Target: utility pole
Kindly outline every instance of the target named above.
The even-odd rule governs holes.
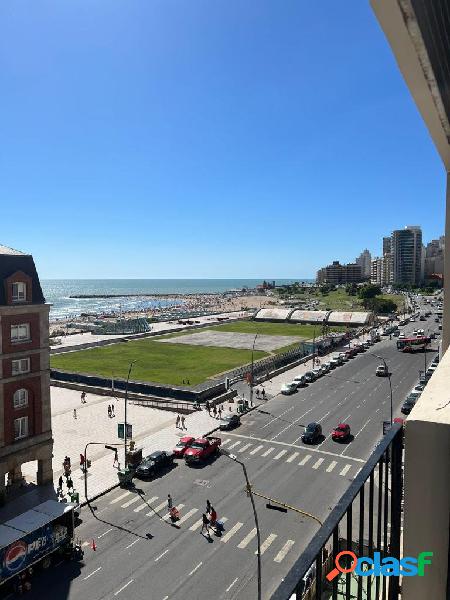
[[[253,394],[254,374],[254,351],[256,340],[258,336],[258,332],[255,336],[252,347],[251,364],[251,369],[250,390],[250,407],[253,406]]]
[[[126,384],[125,392],[124,415],[124,444],[125,450],[124,469],[128,468],[127,467],[127,408],[128,390],[129,380],[132,368],[136,361],[131,361],[129,367]]]

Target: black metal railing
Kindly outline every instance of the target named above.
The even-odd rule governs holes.
[[[387,555],[400,559],[400,537],[403,482],[402,477],[403,443],[403,427],[395,423],[376,447],[366,463],[336,505],[307,547],[294,564],[272,595],[271,600],[350,600],[397,600],[399,596],[399,576],[357,576],[352,572],[340,573],[329,582],[326,577],[334,568],[337,555],[343,551],[351,551],[357,556],[373,557],[375,552],[380,552],[380,560]],[[352,562],[351,557],[347,555],[340,558],[339,565],[349,570]]]

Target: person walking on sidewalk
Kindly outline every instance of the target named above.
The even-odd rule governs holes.
[[[209,520],[206,514],[204,512],[202,515],[202,523],[201,534],[203,534],[205,530],[208,537],[210,537],[209,528]]]
[[[108,405],[108,410],[107,408],[108,413],[108,417],[111,418],[111,407],[112,406]]]
[[[63,483],[63,478],[61,474],[58,480],[58,489],[62,491]]]
[[[213,417],[216,418],[217,418],[217,410],[216,405],[214,405],[213,410]]]
[[[219,404],[218,413],[218,417],[220,421],[222,414],[222,408]]]
[[[177,415],[176,422],[176,428],[179,428],[180,424],[180,415]]]
[[[181,428],[182,430],[187,429],[185,425],[185,418],[183,414],[181,417]]]
[[[81,394],[81,402],[82,404],[86,403],[86,393],[83,391]]]
[[[77,412],[75,407],[73,410],[73,418],[76,419],[77,419]]]
[[[114,404],[111,404],[111,417],[115,417],[115,411]]]

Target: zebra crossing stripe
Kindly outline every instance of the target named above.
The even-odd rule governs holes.
[[[158,497],[153,497],[149,499],[142,503],[142,505],[134,509],[134,512],[139,512],[145,509],[146,508],[158,499]]]
[[[126,508],[137,502],[142,499],[140,495],[136,493],[135,497],[134,497],[123,504],[122,503],[121,508]]]
[[[228,437],[227,439],[223,440],[221,444],[223,446],[231,441]]]
[[[223,543],[227,543],[230,538],[243,526],[243,523],[237,522],[225,535],[220,538]]]
[[[332,461],[328,467],[327,466],[326,472],[330,472],[334,469],[337,464],[337,461]]]
[[[288,540],[284,545],[282,548],[274,558],[274,562],[280,563],[283,560],[294,544],[295,542],[292,540]]]
[[[247,546],[250,542],[256,535],[256,528],[253,528],[243,539],[238,545],[237,547],[243,549],[247,547]]]
[[[273,447],[271,447],[262,454],[262,457],[266,457],[267,456],[272,452],[273,452],[275,448]]]
[[[151,516],[156,513],[163,509],[165,507],[167,507],[167,500],[166,500],[156,507],[151,511],[147,513],[146,512],[146,516]]]
[[[274,460],[277,460],[287,453],[287,450],[284,449],[275,456],[274,455]]]
[[[252,445],[253,444],[249,443],[247,444],[242,447],[237,449],[238,452],[243,452],[248,449],[248,448],[252,446]]]
[[[254,455],[255,454],[265,446],[262,445],[260,445],[258,446],[249,453],[250,455]]]
[[[194,514],[198,512],[198,509],[194,508],[193,508],[180,518],[178,522],[178,525],[182,524],[184,522],[188,519]]]
[[[168,521],[170,518],[169,512],[168,514],[164,515],[163,520]],[[181,504],[177,505],[177,507],[180,511],[185,505],[184,504]]]
[[[323,461],[324,463],[324,458],[319,458],[316,462],[312,467],[314,469],[318,469],[318,468],[322,463]]]
[[[350,469],[352,465],[348,464],[341,470],[340,474],[341,476],[345,476]]]
[[[295,452],[285,461],[288,463],[290,463],[294,461],[299,454],[299,452]]]
[[[241,441],[238,441],[234,442],[230,447],[229,445],[229,449],[231,449],[240,444],[241,444]]]
[[[277,537],[277,534],[275,534],[271,533],[261,545],[261,557]],[[255,551],[255,555],[259,554],[257,553],[259,552]]]
[[[300,466],[302,466],[306,464],[311,458],[311,455],[306,455],[299,463]]]
[[[127,491],[125,492],[111,501],[110,500],[110,504],[114,504],[120,501],[124,498],[130,495],[132,493],[129,491]]]

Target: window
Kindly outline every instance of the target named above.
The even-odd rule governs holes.
[[[21,408],[28,405],[28,391],[25,389],[19,389],[14,393],[13,398],[13,405],[15,409],[17,408]]]
[[[15,419],[14,422],[14,438],[15,440],[23,438],[28,436],[28,417],[20,417],[22,418]]]
[[[30,340],[30,326],[29,322],[24,324],[14,325],[11,326],[11,342],[17,342],[26,341]]]
[[[18,302],[25,301],[26,299],[26,284],[22,282],[15,282],[13,283],[12,284],[12,301],[14,302]]]
[[[12,360],[12,375],[16,375],[30,372],[30,358],[26,358],[22,359]]]

